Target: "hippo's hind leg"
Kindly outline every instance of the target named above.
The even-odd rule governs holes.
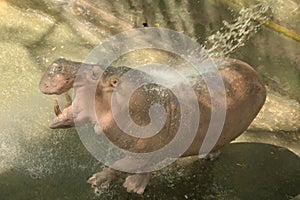
[[[88,179],[87,183],[91,184],[91,185],[94,190],[96,194],[100,194],[107,191],[110,188],[114,181],[116,181],[119,176],[120,176],[121,172],[115,170],[110,168],[104,168],[102,171],[94,174]]]
[[[150,172],[148,173],[139,173],[132,175],[128,176],[126,179],[125,183],[123,185],[126,189],[127,187],[127,192],[134,192],[138,194],[143,194],[145,189],[149,182],[151,177],[151,173]]]
[[[208,160],[214,160],[220,156],[221,152],[220,150],[216,150],[216,151],[210,153],[206,155],[205,159]]]
[[[203,154],[199,155],[199,158],[207,160],[214,160],[220,156],[221,152],[220,150],[215,150],[217,151],[210,152],[210,153],[206,155],[201,155]]]

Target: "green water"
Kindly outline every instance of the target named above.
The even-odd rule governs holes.
[[[59,57],[63,57],[81,62],[95,46],[108,37],[131,26],[131,17],[138,27],[146,20],[149,25],[157,23],[161,26],[181,30],[193,37],[203,41],[222,27],[222,19],[234,24],[239,12],[232,14],[221,1],[153,1],[152,4],[145,1],[124,1],[112,3],[108,1],[77,1],[78,5],[71,6],[63,1],[27,1],[0,0],[0,70],[1,74],[0,113],[0,199],[159,199],[270,199],[274,200],[291,199],[300,193],[300,107],[299,103],[300,95],[300,43],[264,26],[260,26],[258,32],[249,36],[237,50],[233,51],[228,55],[248,62],[258,71],[268,89],[268,98],[265,106],[248,131],[233,143],[225,147],[220,157],[213,161],[206,161],[195,158],[186,158],[165,169],[155,173],[144,195],[129,194],[122,186],[124,179],[120,180],[110,191],[98,197],[85,181],[94,173],[101,170],[103,166],[87,152],[74,129],[60,130],[50,130],[47,125],[53,114],[53,99],[59,98],[62,103],[64,98],[44,95],[38,90],[38,83],[44,71],[51,62]],[[299,33],[294,23],[299,24],[295,16],[300,16],[297,0],[284,2],[278,1],[274,6],[273,21]],[[111,28],[108,19],[98,9],[120,17]],[[87,2],[96,8],[78,9]],[[142,14],[143,5],[147,6]]]

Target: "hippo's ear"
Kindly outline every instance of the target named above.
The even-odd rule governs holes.
[[[120,82],[119,78],[115,77],[114,77],[110,79],[110,84],[112,87],[116,87],[119,83]]]

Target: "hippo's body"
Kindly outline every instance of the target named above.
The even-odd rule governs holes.
[[[72,105],[66,108],[61,112],[56,105],[55,110],[57,116],[50,124],[50,128],[64,128],[74,126],[74,120],[85,121],[96,121],[100,126],[110,141],[119,147],[135,153],[142,153],[155,151],[167,145],[175,137],[179,124],[180,106],[173,93],[166,90],[167,94],[162,101],[159,94],[151,93],[147,90],[140,88],[134,93],[129,103],[129,107],[132,119],[137,125],[145,125],[151,121],[148,114],[149,109],[153,103],[160,103],[164,107],[167,114],[167,118],[165,124],[158,134],[148,138],[139,138],[131,136],[123,132],[117,125],[113,117],[111,109],[111,99],[113,91],[118,92],[118,88],[120,84],[129,84],[120,82],[120,77],[126,72],[133,69],[122,67],[118,68],[110,67],[103,74],[98,83],[95,95],[89,98],[95,98],[96,115],[74,119]],[[264,103],[266,95],[265,89],[256,72],[247,64],[241,61],[233,59],[227,59],[217,63],[218,70],[223,80],[226,96],[226,115],[223,128],[221,134],[211,152],[215,152],[223,146],[229,143],[245,131],[256,116]],[[50,94],[61,94],[72,88],[76,76],[76,72],[81,65],[77,63],[60,59],[49,67],[42,79],[40,84],[40,88],[43,93]],[[210,94],[204,81],[200,76],[196,80],[190,81],[196,95],[199,106],[200,116],[199,127],[194,139],[189,147],[181,156],[185,156],[198,155],[211,120],[211,103]],[[119,172],[110,168],[106,168],[101,172],[94,174],[88,181],[94,188],[107,189]],[[124,185],[128,190],[142,194],[150,179],[150,173],[140,173],[127,177]],[[87,85],[77,83],[75,97],[73,102],[83,98],[80,95],[81,91],[89,95],[89,88],[83,88]],[[64,74],[62,68],[55,70],[54,68],[61,66],[62,64],[69,63],[63,67],[68,69],[68,65],[72,65],[72,73]],[[64,76],[68,79],[61,85],[52,81],[62,81]],[[116,103],[122,108],[122,100]],[[54,87],[60,87],[56,91]],[[81,116],[78,112],[75,116]],[[186,130],[188,136],[190,130]],[[52,73],[55,71],[59,72],[56,74]],[[82,105],[86,105],[85,101]]]

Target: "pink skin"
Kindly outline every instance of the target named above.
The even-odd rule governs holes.
[[[54,117],[50,122],[49,126],[51,129],[64,128],[68,128],[73,127],[75,126],[72,108],[72,105],[69,106],[65,108],[64,108],[62,112]]]
[[[151,173],[139,173],[127,177],[124,184],[123,185],[126,189],[127,187],[127,192],[133,192],[139,194],[143,194],[145,190],[145,189],[149,182],[151,177]]]
[[[52,124],[51,128],[63,128],[74,125],[73,121],[84,123],[88,121],[94,123],[96,128],[98,122],[108,138],[116,145],[132,152],[150,152],[155,150],[168,143],[168,139],[174,137],[176,127],[170,126],[178,121],[171,121],[178,112],[178,104],[171,105],[172,99],[165,105],[165,109],[170,112],[172,116],[166,120],[166,128],[161,130],[162,134],[166,132],[169,138],[162,138],[161,135],[148,138],[135,138],[126,134],[117,127],[112,116],[111,106],[110,102],[112,94],[119,82],[119,77],[129,68],[117,68],[119,69],[107,68],[112,72],[103,75],[97,84],[96,95],[89,85],[90,76],[94,74],[94,70],[99,70],[99,67],[90,69],[90,73],[86,73],[75,86],[75,97],[72,106],[67,107],[60,113],[56,106],[55,110],[57,116]],[[218,64],[219,71],[223,79],[226,90],[226,98],[227,108],[225,123],[220,137],[212,151],[215,152],[233,140],[245,131],[258,113],[264,103],[266,94],[264,86],[253,69],[245,63],[234,59],[228,59],[223,62]],[[210,111],[211,107],[210,96],[200,80],[194,85],[197,95],[201,118],[199,124],[199,129],[191,146],[181,156],[187,156],[198,155],[200,147],[202,143],[210,121]],[[88,181],[96,191],[106,191],[121,173],[113,169],[107,168],[95,174]],[[71,82],[69,78],[64,84],[62,74],[57,74],[56,78],[49,79],[49,75],[43,76],[40,86],[42,92],[48,94],[60,94],[67,91]],[[138,173],[127,177],[124,185],[128,192],[143,193],[151,177],[151,173]],[[132,97],[132,118],[140,119],[147,122],[148,115],[140,112],[142,107],[146,111],[149,106],[146,102],[146,92],[139,91],[137,95]],[[113,164],[114,166],[122,165],[126,167],[135,164],[132,162],[126,163],[126,157]],[[96,101],[94,106],[89,103],[91,97],[95,97]],[[48,83],[49,80],[54,81],[60,81],[60,83]],[[58,88],[56,90],[51,88],[51,91],[49,86]],[[78,112],[71,115],[74,110]],[[121,100],[118,104],[122,105]],[[144,164],[147,165],[147,160]]]
[[[42,93],[50,95],[54,94],[58,95],[62,94],[66,92],[72,88],[79,68],[81,67],[82,63],[70,61],[60,58],[50,64],[40,81],[39,88]],[[68,97],[68,104],[61,112],[57,102],[55,102],[54,111],[56,115],[50,122],[49,127],[53,129],[60,128],[69,128],[75,126],[74,119],[72,110],[72,104],[71,99],[72,98]]]
[[[40,91],[45,94],[55,94],[59,95],[66,92],[72,88],[73,86],[74,81],[79,68],[81,67],[82,63],[74,62],[70,61],[60,58],[50,64],[40,81],[39,86]]]

